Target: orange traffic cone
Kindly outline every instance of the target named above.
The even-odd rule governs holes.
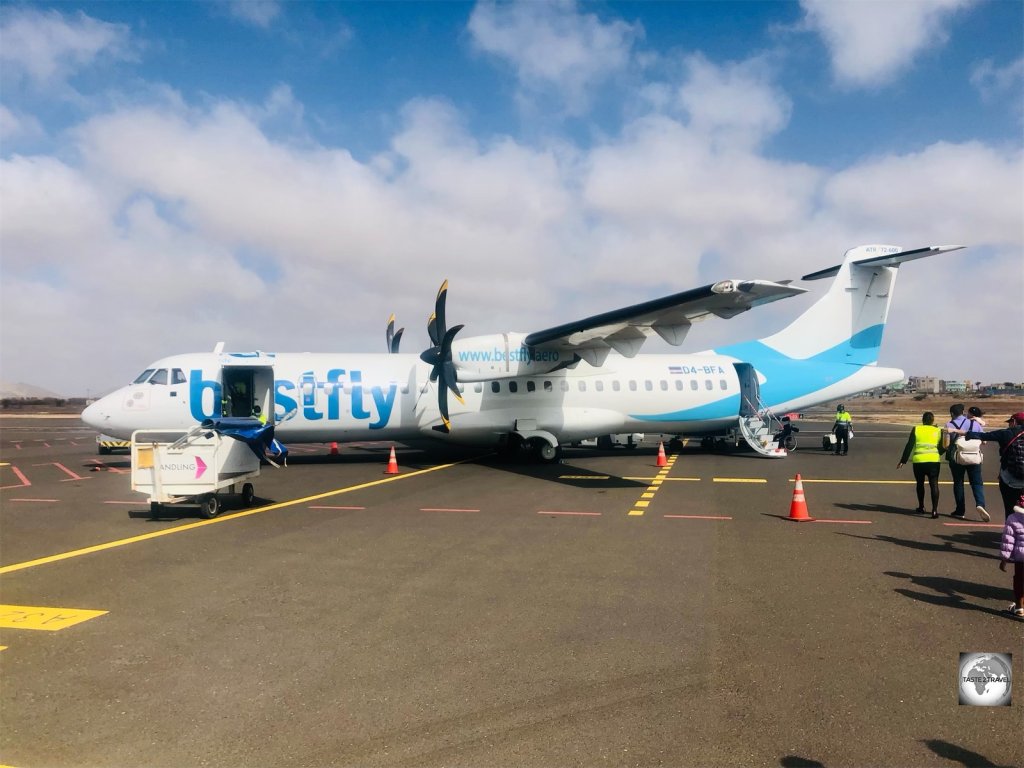
[[[399,472],[395,449],[393,445],[390,451],[390,455],[387,467],[384,474],[398,474]]]
[[[663,467],[667,466],[667,460],[663,442],[659,442],[659,446],[658,450],[656,467]]]
[[[800,474],[798,473],[795,479],[795,485],[790,509],[789,520],[801,522],[814,520],[809,516]]]
[[[330,450],[330,455],[337,455],[339,454],[337,442],[332,442]]]

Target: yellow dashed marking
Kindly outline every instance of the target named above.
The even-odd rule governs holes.
[[[712,477],[713,482],[730,483],[767,483],[767,479],[763,478],[726,478]]]
[[[632,509],[628,512],[628,516],[643,516],[652,499],[672,468],[676,459],[676,454],[666,458],[666,466],[660,469],[656,477],[650,480],[648,488],[642,493],[640,497],[633,505]]]
[[[610,476],[604,475],[563,475],[558,477],[559,479],[568,480],[598,480],[605,481],[610,479]]]
[[[74,625],[108,613],[108,611],[45,607],[6,605],[0,605],[0,628],[15,629],[25,629],[49,631],[58,631]]]

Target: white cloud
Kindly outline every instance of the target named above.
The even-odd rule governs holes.
[[[833,71],[839,83],[854,87],[875,87],[885,85],[911,66],[919,55],[944,44],[948,38],[947,28],[955,12],[972,4],[975,0],[889,0],[885,2],[862,2],[858,0],[800,0],[806,14],[806,25],[821,35],[831,54]]]
[[[23,75],[38,85],[52,85],[63,81],[81,69],[104,57],[119,60],[128,60],[133,57],[128,28],[124,25],[99,21],[80,12],[74,15],[65,15],[54,9],[46,12],[27,7],[4,12],[0,24],[0,37],[3,41],[0,51],[0,64],[11,72]]]
[[[632,46],[643,33],[642,27],[617,20],[605,23],[594,14],[580,13],[575,1],[496,3],[490,0],[482,0],[474,9],[469,21],[468,29],[477,48],[505,60],[516,70],[521,86],[528,91],[555,91],[565,96],[567,113],[578,114],[586,108],[594,88],[606,79],[624,71],[629,66]]]
[[[15,112],[0,103],[0,141],[8,141],[21,138],[35,138],[43,135],[44,131],[42,125],[34,116]]]
[[[270,24],[279,14],[281,10],[281,3],[277,0],[223,0],[222,4],[226,7],[230,15],[247,24],[263,28],[267,28]]]
[[[970,82],[978,90],[984,102],[993,103],[1006,101],[1019,117],[1024,115],[1024,100],[1020,97],[1024,89],[1024,56],[1003,67],[999,67],[990,59],[986,59],[975,66],[971,73]]]
[[[687,79],[678,89],[680,104],[688,115],[692,128],[722,143],[754,144],[781,130],[789,121],[791,103],[788,97],[771,82],[771,72],[762,60],[754,59],[721,67],[716,66],[700,55],[690,56],[686,63]]]

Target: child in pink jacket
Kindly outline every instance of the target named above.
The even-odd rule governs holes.
[[[1019,618],[1024,618],[1024,494],[1022,494],[1017,503],[1013,508],[1013,512],[1007,517],[1002,536],[1000,555],[1000,570],[1005,572],[1007,563],[1012,562],[1014,566],[1013,589],[1015,602],[1008,607],[1007,611]]]

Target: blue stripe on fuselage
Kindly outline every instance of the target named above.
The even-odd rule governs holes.
[[[800,398],[854,376],[861,366],[876,362],[884,325],[876,325],[863,331],[846,341],[806,359],[795,359],[783,354],[759,341],[746,342],[714,350],[716,354],[735,358],[739,361],[752,364],[765,380],[759,387],[761,401],[771,406]],[[657,414],[631,414],[630,418],[642,421],[683,421],[728,418],[739,414],[739,395],[732,395],[698,407]]]

